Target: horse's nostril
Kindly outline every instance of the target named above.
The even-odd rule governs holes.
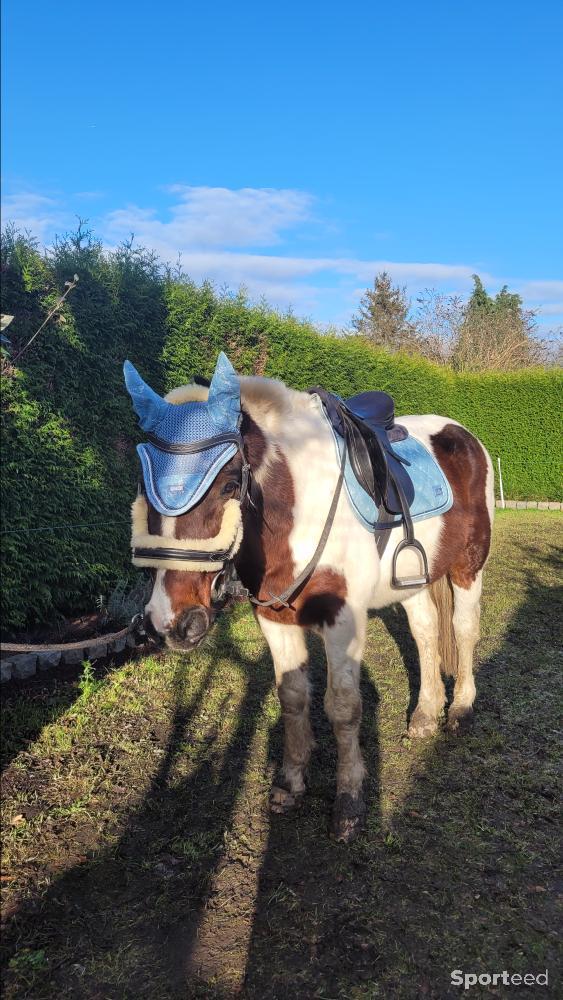
[[[207,611],[204,607],[197,607],[186,610],[177,623],[176,630],[181,639],[191,641],[195,641],[202,637],[207,631],[209,627],[209,617]]]

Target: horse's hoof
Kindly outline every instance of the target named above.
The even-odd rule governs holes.
[[[432,736],[437,732],[438,724],[436,719],[424,713],[421,709],[417,708],[411,718],[408,730],[408,736],[412,738],[426,738]]]
[[[363,830],[365,820],[366,808],[365,803],[361,795],[353,796],[348,793],[339,793],[336,798],[333,810],[331,825],[331,835],[334,840],[348,844],[355,840]]]
[[[273,785],[270,791],[269,803],[271,812],[278,814],[287,814],[299,808],[303,801],[304,793],[294,793],[287,789],[279,785]]]
[[[456,734],[461,735],[468,731],[472,726],[474,715],[472,706],[455,707],[452,705],[448,711],[447,722],[447,728],[449,732]]]

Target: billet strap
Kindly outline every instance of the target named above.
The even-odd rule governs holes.
[[[326,544],[334,521],[344,479],[347,456],[347,444],[345,440],[341,460],[339,475],[332,501],[321,536],[314,553],[307,565],[289,587],[279,596],[271,595],[271,599],[267,601],[262,601],[250,595],[250,601],[255,605],[261,607],[271,607],[277,604],[286,607],[290,607],[289,600],[311,576],[318,563]]]

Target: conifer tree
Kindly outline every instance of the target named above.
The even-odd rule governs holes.
[[[408,320],[409,304],[405,287],[394,286],[388,272],[383,271],[375,276],[373,288],[367,289],[360,301],[358,314],[352,318],[352,328],[356,333],[365,337],[375,345],[395,351],[408,346],[412,338],[412,329]]]

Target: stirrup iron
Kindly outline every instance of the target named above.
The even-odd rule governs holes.
[[[393,557],[392,564],[392,573],[391,586],[395,589],[404,589],[424,586],[430,583],[430,579],[426,553],[421,543],[413,538],[406,537],[400,541],[396,547]],[[400,553],[408,548],[415,549],[421,557],[424,572],[422,576],[398,578],[397,574],[397,559]]]

